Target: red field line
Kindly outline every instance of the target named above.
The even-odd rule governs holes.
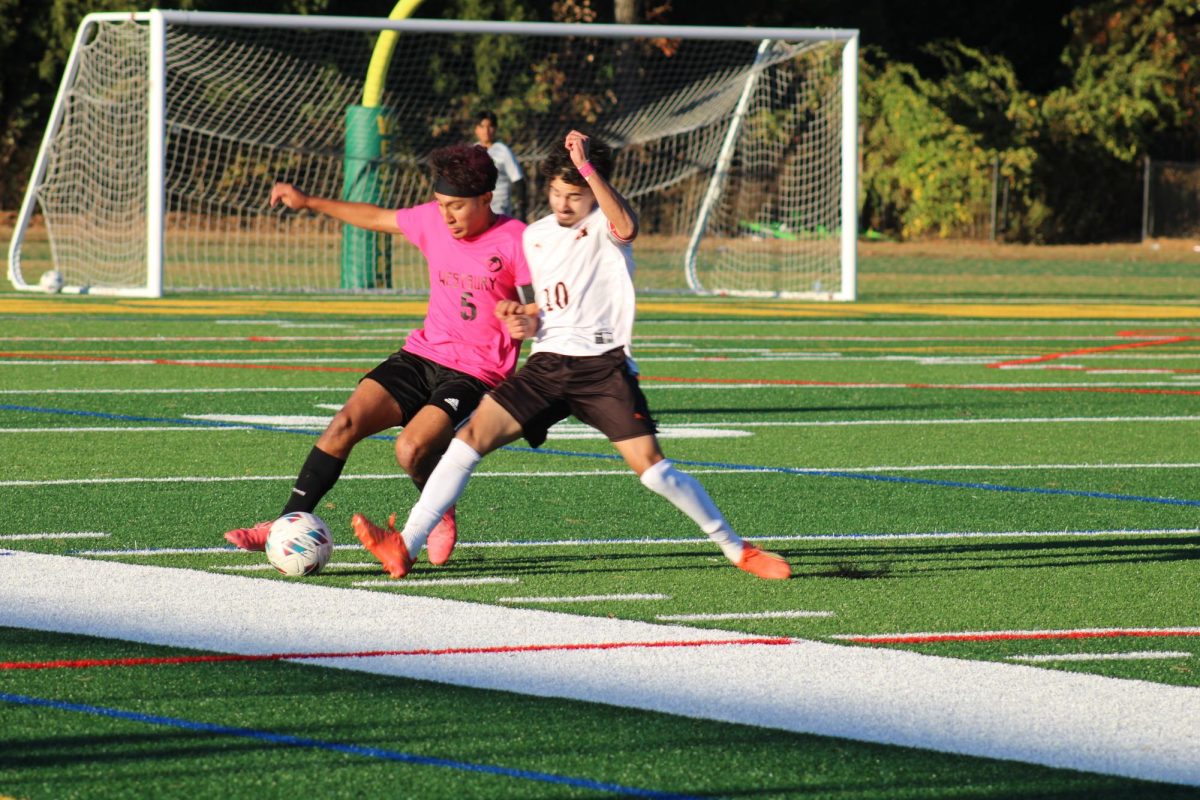
[[[1200,390],[1104,387],[1075,386],[1065,387],[1013,386],[966,384],[959,385],[951,384],[840,382],[773,379],[709,378],[640,375],[642,382],[660,382],[759,385],[890,388],[907,389],[1030,392],[1073,392],[1160,395],[1200,395]],[[315,372],[364,373],[368,370],[359,367],[303,366],[263,364],[225,363],[130,357],[67,355],[21,352],[0,352],[0,358],[93,362],[111,362],[134,361],[152,365],[225,368],[232,369]]]
[[[959,390],[1024,392],[1071,392],[1188,395],[1200,395],[1200,390],[1074,386],[1065,387],[1051,386],[1006,386],[1002,385],[898,383],[894,384],[859,382],[840,382],[766,379],[708,378],[654,376],[640,375],[639,380],[646,382],[663,382],[766,385],[881,388]]]
[[[833,637],[840,640],[863,644],[920,644],[946,642],[981,642],[1023,640],[1060,640],[1135,637],[1200,637],[1200,628],[1175,628],[1153,629],[1127,628],[1123,629],[1086,629],[1070,630],[925,633],[882,635],[846,635]]]
[[[1131,342],[1100,347],[1084,348],[1058,353],[1054,353],[1030,358],[1005,361],[988,364],[988,368],[999,368],[1040,363],[1066,357],[1145,347],[1153,347],[1171,344],[1175,344],[1197,340],[1195,336],[1175,336],[1148,341]]]
[[[69,660],[23,662],[0,662],[0,670],[39,669],[74,669],[100,667],[119,667],[236,662],[246,662],[338,658],[364,658],[390,656],[430,656],[544,652],[551,651],[604,650],[640,648],[672,648],[726,645],[793,645],[796,640],[784,637],[712,640],[586,643],[400,650],[255,654],[223,654],[188,656]]]

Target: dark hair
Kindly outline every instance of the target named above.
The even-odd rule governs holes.
[[[577,186],[586,186],[587,182],[575,167],[565,146],[561,146],[553,149],[541,166],[541,173],[548,183],[559,177],[567,183]],[[611,149],[605,142],[589,135],[588,142],[588,160],[599,174],[607,180],[610,178],[613,162],[613,154]]]
[[[449,184],[462,192],[461,196],[478,196],[494,190],[498,175],[497,168],[485,148],[479,145],[464,145],[445,147],[431,152],[430,159],[435,184]]]
[[[485,120],[490,121],[493,125],[497,125],[498,123],[497,117],[495,113],[489,110],[483,110],[476,114],[476,124]]]

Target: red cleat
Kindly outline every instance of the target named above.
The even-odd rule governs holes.
[[[403,539],[394,527],[395,513],[390,516],[387,529],[380,528],[362,515],[357,513],[352,516],[351,524],[356,536],[367,550],[378,559],[391,577],[402,578],[410,571],[414,560],[409,554]]]
[[[789,563],[779,555],[761,550],[746,541],[739,561],[735,563],[737,567],[758,577],[765,579],[788,579],[792,575]]]
[[[244,550],[251,551],[265,551],[267,539],[274,520],[267,520],[255,524],[249,527],[230,530],[224,534],[224,538],[232,544]]]
[[[457,533],[455,507],[451,506],[428,536],[426,543],[426,552],[430,563],[437,566],[445,564],[450,558],[457,540]]]

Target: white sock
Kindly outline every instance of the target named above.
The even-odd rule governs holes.
[[[409,556],[416,559],[429,534],[449,508],[456,503],[482,456],[466,443],[456,438],[451,443],[428,479],[417,503],[412,509],[401,532]]]
[[[737,563],[741,556],[744,542],[732,529],[701,484],[693,477],[674,468],[671,461],[664,459],[648,469],[641,475],[641,482],[649,489],[664,497],[697,523],[704,532],[715,542],[730,561]]]

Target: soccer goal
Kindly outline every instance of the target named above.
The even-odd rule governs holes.
[[[403,207],[432,199],[426,160],[435,148],[471,140],[475,113],[488,108],[500,116],[500,137],[515,151],[527,177],[530,219],[549,211],[538,166],[574,126],[612,143],[617,155],[613,180],[640,213],[637,285],[646,290],[852,300],[855,296],[857,89],[856,30],[688,27],[386,19],[153,11],[89,15],[77,35],[11,243],[8,272],[15,288],[37,290],[42,269],[61,272],[65,291],[144,296],[183,291],[296,292],[425,292],[429,281],[420,254],[402,238],[350,230],[327,218],[267,208],[272,182],[290,180],[311,194]]]

